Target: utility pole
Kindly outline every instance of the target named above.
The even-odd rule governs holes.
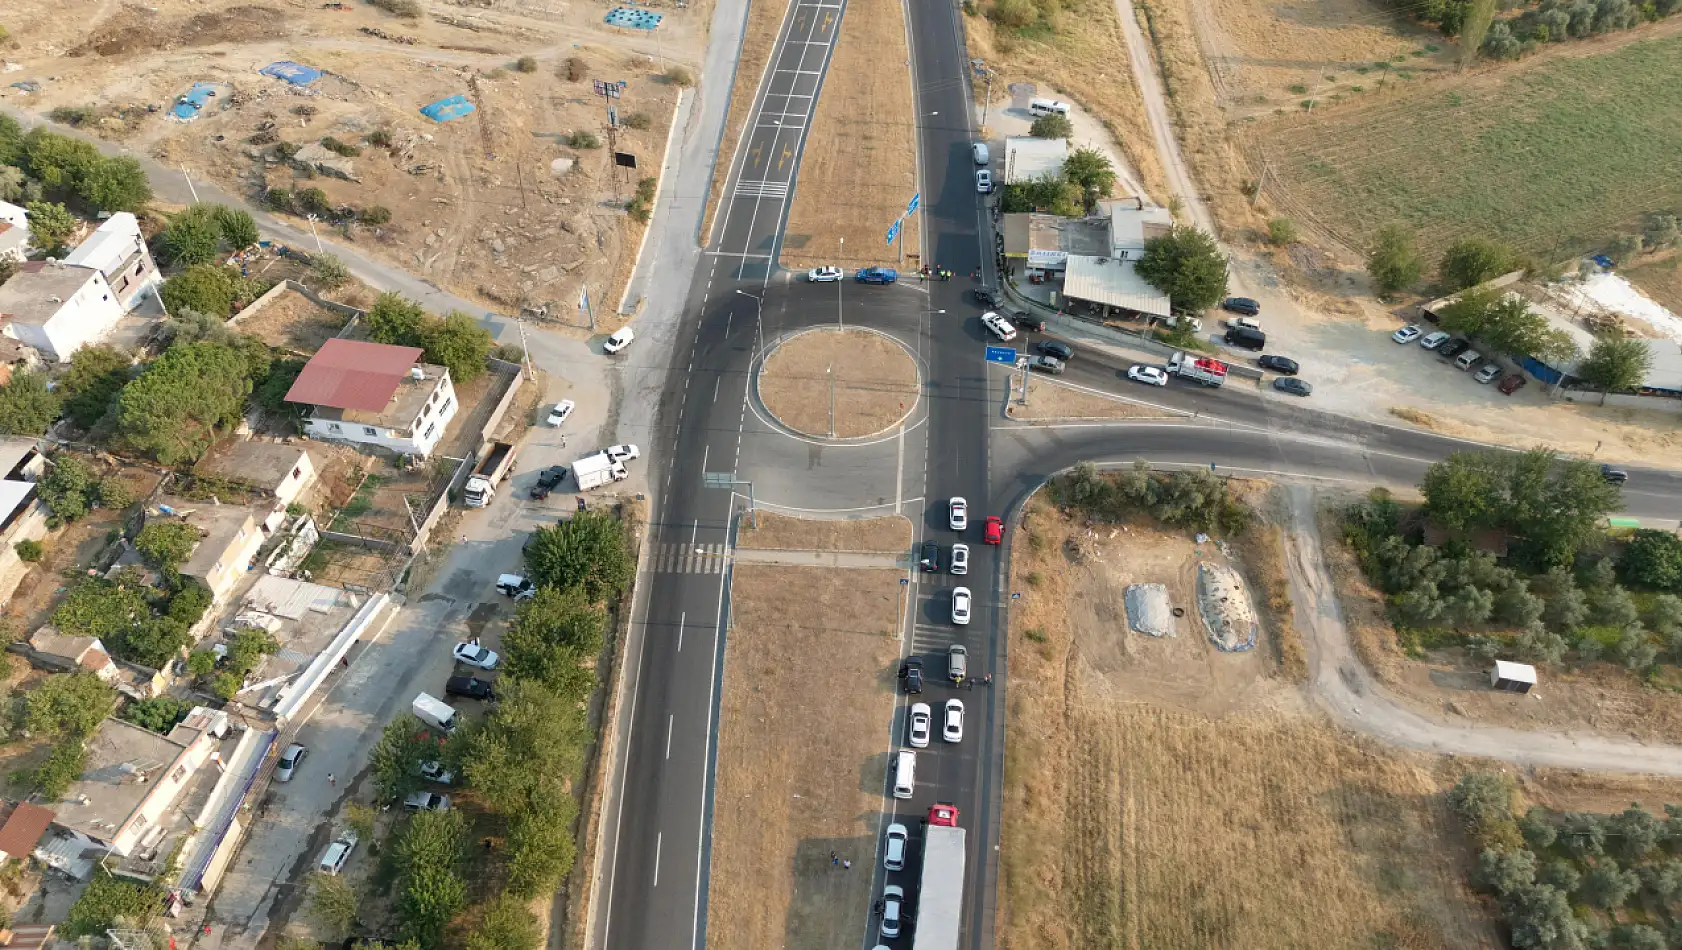
[[[748,297],[756,301],[756,358],[763,358],[762,313],[763,302],[761,297],[746,292],[740,289],[735,289],[737,294]]]
[[[829,435],[832,439],[836,436],[835,421],[835,387],[833,371],[833,363],[831,363],[826,371],[829,383],[829,392],[830,396],[829,403],[830,426]]]
[[[1027,405],[1028,401],[1027,394],[1029,363],[1028,359],[1024,357],[1018,361],[1018,367],[1021,371],[1020,392],[1020,404]]]
[[[315,214],[308,214],[306,217],[310,225],[317,249],[318,254],[325,253],[314,223],[319,219]]]
[[[614,101],[620,98],[624,87],[624,82],[612,81],[594,80],[594,92],[603,98],[608,122],[607,133],[610,156],[609,172],[615,205],[622,203],[618,183],[618,167],[614,157],[617,153],[617,136],[618,120],[617,111]]]
[[[590,331],[594,332],[596,329],[596,322],[593,315],[593,308],[588,291],[587,283],[581,285],[581,292],[580,301],[587,314]]]
[[[188,186],[194,202],[196,204],[200,202],[199,197],[196,192],[196,188],[193,184],[191,177],[186,165],[183,163],[180,167],[184,178]]]
[[[990,92],[993,70],[987,67],[983,67],[983,72],[986,90],[984,102],[983,115],[981,119],[981,126],[985,127],[987,122],[988,111],[990,104]]]
[[[535,379],[535,371],[532,363],[528,340],[523,318],[517,312],[515,318],[520,334],[524,368],[527,379]]]

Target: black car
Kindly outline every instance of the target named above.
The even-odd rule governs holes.
[[[1312,392],[1312,384],[1297,378],[1284,376],[1273,379],[1273,386],[1276,390],[1298,396],[1309,396]]]
[[[1470,342],[1462,338],[1457,338],[1449,341],[1440,346],[1436,351],[1439,356],[1445,359],[1452,359],[1471,348]]]
[[[1260,308],[1259,302],[1251,298],[1239,297],[1232,297],[1224,300],[1221,305],[1222,309],[1245,316],[1259,316]]]
[[[995,288],[988,286],[981,286],[973,289],[972,293],[975,300],[986,306],[995,308],[1001,305],[1002,298]]]
[[[1074,353],[1073,348],[1067,343],[1056,340],[1042,340],[1037,343],[1035,348],[1039,353],[1053,357],[1064,362],[1072,360]]]
[[[922,571],[932,573],[939,572],[939,547],[936,541],[929,540],[922,545],[919,561],[919,565]]]
[[[923,670],[921,657],[910,657],[902,663],[899,673],[899,678],[903,681],[905,692],[909,694],[921,694],[923,686]]]
[[[1291,359],[1274,355],[1265,355],[1258,358],[1258,365],[1265,369],[1269,369],[1282,375],[1295,376],[1299,371],[1299,366],[1297,362]]]
[[[489,700],[495,698],[494,689],[491,682],[470,676],[450,677],[446,682],[445,691],[447,695],[463,697],[478,700]]]
[[[1602,477],[1609,483],[1617,485],[1621,485],[1627,483],[1628,479],[1628,473],[1622,470],[1613,468],[1608,465],[1602,465],[1601,470]]]
[[[537,482],[530,491],[530,498],[537,500],[541,500],[547,497],[561,482],[567,474],[567,468],[557,465],[544,469],[539,475]]]
[[[1010,316],[1012,323],[1021,329],[1034,332],[1044,332],[1046,328],[1046,322],[1043,318],[1032,315],[1024,311],[1013,311]]]

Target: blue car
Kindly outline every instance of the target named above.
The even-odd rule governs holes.
[[[855,275],[856,282],[864,283],[891,284],[897,281],[897,271],[891,268],[875,267],[859,269]]]

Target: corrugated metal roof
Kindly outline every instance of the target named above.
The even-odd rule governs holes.
[[[376,412],[385,409],[403,378],[423,353],[423,349],[340,339],[335,338],[327,342],[308,362],[285,397],[290,402],[343,409]]]
[[[1170,298],[1136,274],[1134,262],[1078,255],[1069,255],[1063,289],[1064,296],[1126,309],[1165,318],[1171,313]]]

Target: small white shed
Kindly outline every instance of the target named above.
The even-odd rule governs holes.
[[[1532,665],[1503,661],[1496,661],[1491,674],[1492,687],[1497,690],[1520,693],[1529,692],[1537,683],[1536,669]]]

